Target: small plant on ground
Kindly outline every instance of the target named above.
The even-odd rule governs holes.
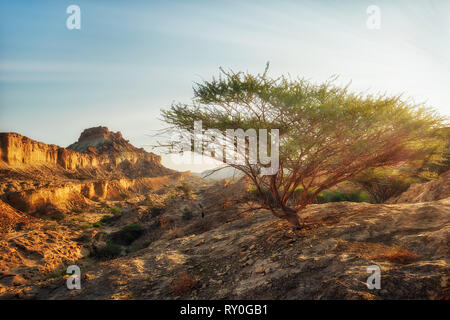
[[[104,216],[103,216],[99,222],[102,224],[107,224],[111,223],[114,219],[114,216],[112,215],[106,215]]]
[[[84,230],[84,229],[88,229],[92,227],[92,225],[88,224],[83,224],[79,226],[79,229]]]
[[[125,199],[129,199],[130,197],[130,195],[126,193],[121,193],[120,196],[121,198],[125,200]]]
[[[409,249],[401,248],[393,248],[387,252],[377,257],[379,258],[387,260],[394,263],[405,264],[407,264],[416,261],[420,256],[415,253],[408,250]]]
[[[46,225],[48,226],[44,226],[43,229],[45,231],[51,230],[52,231],[57,231],[57,227],[54,225]]]
[[[112,207],[110,209],[113,214],[121,214],[123,211],[123,209],[116,206]]]
[[[188,293],[194,288],[197,282],[195,278],[188,273],[186,272],[182,272],[184,273],[177,274],[170,284],[170,288],[175,294],[180,295]]]
[[[108,241],[105,246],[100,247],[95,250],[93,255],[99,259],[112,259],[117,257],[121,255],[122,250],[120,246],[111,241]]]
[[[189,184],[184,182],[184,183],[181,184],[176,187],[177,189],[182,191],[186,196],[188,196],[192,193],[192,189],[190,185]]]
[[[117,232],[112,235],[112,240],[116,243],[122,244],[125,245],[129,245],[141,236],[142,236],[145,230],[141,225],[137,224],[131,224],[126,226],[119,231]]]

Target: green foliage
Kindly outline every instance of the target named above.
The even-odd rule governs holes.
[[[123,209],[115,206],[113,207],[110,208],[110,209],[113,214],[121,214],[123,211]]]
[[[99,228],[103,225],[99,222],[96,222],[91,225],[96,228]]]
[[[318,203],[341,202],[345,201],[352,202],[370,202],[370,195],[366,192],[358,191],[354,191],[344,192],[336,190],[325,190],[318,193],[313,203]],[[300,187],[295,190],[294,198],[299,199],[303,192],[303,188]],[[308,192],[311,194],[314,192],[310,191]]]
[[[409,188],[412,183],[420,182],[419,178],[414,176],[413,172],[403,170],[403,171],[391,169],[377,169],[371,168],[356,176],[352,181],[359,185],[370,194],[372,202],[377,203],[382,203],[388,200],[389,198],[398,196]]]
[[[102,224],[107,224],[111,223],[114,219],[115,217],[112,215],[104,215],[99,222]]]
[[[107,241],[106,245],[95,249],[93,255],[99,259],[112,259],[117,257],[121,255],[122,249],[120,246],[111,241]]]
[[[182,183],[183,184],[177,186],[176,189],[181,190],[181,191],[185,193],[184,194],[188,196],[192,193],[192,189],[190,185],[187,183],[186,182]]]
[[[57,228],[57,226],[53,225],[47,225],[42,228],[46,231],[48,230],[55,231],[59,230]]]
[[[205,189],[201,189],[195,192],[194,193],[194,194],[199,195],[203,194],[205,191]]]
[[[83,230],[88,229],[92,227],[92,225],[88,224],[83,224],[79,226],[79,229]]]
[[[130,195],[126,193],[121,193],[120,196],[121,198],[125,200],[125,199],[129,199],[130,197]]]
[[[245,131],[249,129],[279,129],[279,164],[282,169],[272,176],[260,176],[261,165],[232,165],[241,171],[263,190],[266,205],[276,216],[285,217],[292,223],[297,215],[292,213],[303,208],[322,192],[344,181],[348,181],[367,169],[391,166],[414,161],[425,161],[430,155],[442,149],[443,139],[437,134],[445,120],[430,109],[399,96],[377,95],[351,92],[349,88],[336,85],[336,79],[317,84],[302,79],[286,77],[270,78],[266,67],[264,73],[255,75],[247,73],[221,70],[220,76],[195,84],[192,103],[175,103],[168,109],[162,111],[163,120],[173,128],[181,130],[193,130],[194,122],[201,120],[203,128],[213,128],[225,135],[227,129],[241,128]],[[298,208],[289,207],[294,201],[296,188],[303,185],[308,188]],[[181,143],[178,139],[163,144],[173,146]],[[219,147],[213,142],[205,142],[207,148]],[[337,194],[327,194],[330,199],[341,199]],[[265,191],[271,195],[265,198]]]
[[[141,236],[142,236],[145,230],[141,225],[137,224],[131,224],[126,226],[119,231],[112,234],[112,240],[116,243],[125,245],[129,245]]]
[[[50,274],[48,278],[53,279],[62,277],[66,275],[67,273],[66,274],[66,269],[61,269],[57,271],[56,271],[51,274]]]

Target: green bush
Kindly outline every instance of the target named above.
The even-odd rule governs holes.
[[[113,214],[121,214],[123,211],[123,209],[116,206],[112,207],[110,209]]]
[[[410,185],[415,182],[421,182],[410,172],[385,169],[369,169],[354,178],[353,182],[361,186],[370,196],[373,203],[382,203],[388,200],[389,198],[398,196],[409,188]]]
[[[107,224],[111,223],[114,219],[114,216],[110,215],[106,215],[102,217],[99,222],[102,224]]]
[[[261,195],[256,187],[251,187],[247,192],[248,195],[252,198],[261,199],[262,196]],[[274,204],[274,200],[271,192],[264,188],[262,189],[263,197],[268,197],[270,202],[273,204]]]
[[[95,249],[94,254],[94,256],[98,258],[99,259],[112,259],[117,257],[121,255],[122,249],[119,245],[116,244],[111,241],[108,241],[105,246],[100,247]]]
[[[359,191],[343,192],[335,190],[324,190],[318,194],[316,198],[314,199],[312,203],[320,204],[324,203],[335,202],[349,201],[350,202],[370,202],[370,196],[367,192]],[[294,197],[298,200],[303,192],[303,188],[297,188],[294,193]],[[308,196],[312,196],[312,192],[309,192]]]
[[[190,185],[186,183],[182,183],[182,184],[177,186],[176,188],[179,190],[183,191],[185,195],[190,195],[192,193],[192,189]]]
[[[130,197],[130,195],[126,193],[121,193],[120,196],[121,198],[125,200],[125,199],[129,199]]]
[[[144,232],[144,228],[141,225],[137,224],[131,224],[126,226],[119,231],[112,234],[112,240],[116,243],[124,245],[129,245],[141,236],[142,236]]]
[[[355,202],[369,202],[370,198],[370,197],[367,193],[363,192],[354,192],[356,191],[348,192],[343,192],[332,190],[325,190],[318,194],[316,201],[317,203],[340,202],[344,201]]]

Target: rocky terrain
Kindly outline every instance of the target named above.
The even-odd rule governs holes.
[[[120,135],[100,127],[85,130],[78,141],[67,148],[46,145],[15,134],[1,134],[0,245],[0,298],[5,299],[372,299],[448,299],[450,295],[449,275],[450,199],[448,192],[450,176],[444,173],[439,180],[412,187],[397,199],[388,204],[378,204],[343,202],[309,205],[302,215],[304,226],[299,230],[292,230],[286,222],[273,217],[270,212],[258,208],[248,191],[251,186],[246,180],[206,180],[189,173],[178,173],[163,167],[158,156],[133,147]],[[66,286],[66,268],[73,264],[79,265],[82,273],[82,290],[68,290]],[[367,266],[378,265],[381,270],[381,290],[367,289]]]

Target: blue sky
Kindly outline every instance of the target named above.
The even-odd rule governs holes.
[[[0,0],[0,131],[14,131],[41,141],[66,146],[76,140],[83,128],[104,124],[114,131],[120,130],[135,146],[144,147],[155,142],[149,136],[164,125],[159,120],[160,109],[168,107],[172,101],[188,102],[192,95],[192,84],[217,74],[220,66],[237,70],[262,71],[266,62],[271,61],[271,75],[287,74],[304,77],[313,81],[322,81],[339,74],[341,83],[352,81],[351,89],[358,91],[402,93],[435,108],[443,115],[450,116],[450,0],[363,1],[274,1],[95,1],[91,0],[15,1]],[[81,9],[81,30],[66,29],[66,7],[76,3]],[[369,30],[366,26],[367,15],[366,10],[369,5],[377,5],[381,10],[381,30]],[[176,167],[198,171],[204,168]],[[165,159],[166,165],[174,167]]]

